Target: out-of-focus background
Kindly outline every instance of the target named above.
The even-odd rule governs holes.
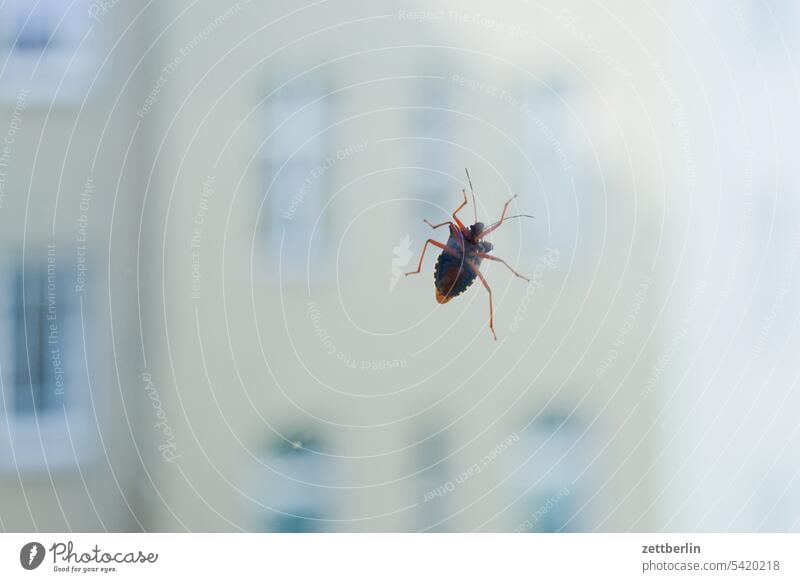
[[[800,7],[794,0],[710,2],[454,2],[255,1],[7,0],[0,5],[0,315],[0,526],[1,530],[198,531],[787,531],[800,529],[799,339],[800,184],[797,179]],[[532,279],[528,285],[497,262],[482,265],[493,292],[497,343],[488,331],[489,296],[479,283],[445,306],[434,301],[432,248],[418,276],[401,275],[415,268],[426,238],[445,238],[421,221],[442,222],[461,201],[467,166],[472,174],[480,220],[493,223],[511,194],[519,194],[509,210],[537,217],[510,221],[490,237],[497,254]],[[460,218],[475,220],[471,203]]]

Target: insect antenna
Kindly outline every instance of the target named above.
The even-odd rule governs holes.
[[[522,214],[517,214],[519,215],[514,215],[507,217],[505,217],[502,221],[498,221],[488,226],[485,230],[487,230],[501,223],[514,218],[530,218],[534,219],[536,217],[532,215]]]
[[[465,170],[470,188],[473,200],[473,206],[474,210],[475,222],[476,224],[478,222],[477,215],[477,208],[475,199],[475,195],[473,187],[469,173],[467,168],[465,168]]]

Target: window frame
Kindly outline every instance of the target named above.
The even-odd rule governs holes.
[[[27,0],[8,0],[0,8],[0,60],[4,65],[0,86],[0,102],[13,102],[23,95],[32,102],[77,105],[83,100],[90,85],[94,79],[103,53],[100,49],[102,30],[91,20],[90,9],[93,4],[90,0],[76,0],[71,6],[58,0],[42,0],[35,5]],[[19,50],[18,43],[21,33],[29,27],[39,12],[53,14],[48,29],[38,35],[40,43],[31,51]],[[25,25],[7,24],[13,20],[18,21],[26,18]]]
[[[45,290],[47,283],[47,254],[42,252],[29,252],[24,264],[20,261],[10,261],[0,267],[3,272],[11,274],[5,277],[7,303],[0,311],[7,324],[0,326],[0,423],[0,473],[26,473],[68,469],[83,464],[93,456],[92,430],[95,426],[94,417],[89,409],[88,387],[85,381],[85,361],[81,357],[84,345],[91,345],[91,338],[82,336],[87,322],[81,322],[80,302],[69,286],[71,270],[56,263],[56,297],[68,296],[70,300],[57,302],[58,349],[64,371],[64,401],[40,410],[34,409],[29,413],[15,410],[16,393],[23,387],[16,381],[20,374],[28,373],[16,370],[16,313],[19,308],[18,300],[23,298],[20,290],[16,288],[20,281],[20,272],[44,272]],[[43,356],[44,365],[54,365],[51,356]],[[29,363],[34,358],[30,344],[26,350]],[[46,295],[40,307],[46,312],[48,308]],[[40,338],[47,354],[48,338]],[[87,337],[92,330],[86,329]]]

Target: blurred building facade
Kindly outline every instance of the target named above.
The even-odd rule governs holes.
[[[8,3],[18,25],[5,30],[7,78],[23,79],[6,92],[1,128],[16,132],[1,199],[9,286],[2,364],[4,406],[1,524],[7,530],[490,531],[559,531],[692,529],[692,508],[714,496],[686,497],[696,486],[674,439],[688,447],[704,430],[684,423],[692,394],[672,391],[701,336],[718,275],[702,276],[703,260],[686,248],[705,241],[702,229],[683,232],[685,203],[717,183],[696,163],[710,151],[686,127],[704,124],[683,54],[670,50],[674,38],[701,38],[685,21],[689,8],[626,7],[624,23],[617,16],[623,3],[490,6],[482,2],[405,5],[322,2],[308,4],[200,1],[141,7],[128,3],[86,3],[61,43],[42,41],[67,11],[53,3],[51,16],[25,21],[22,3]],[[493,222],[512,193],[519,193],[511,209],[537,218],[510,222],[491,237],[497,254],[533,278],[527,285],[496,263],[483,268],[493,289],[497,343],[488,332],[488,294],[479,286],[444,307],[434,301],[431,248],[420,275],[409,278],[427,237],[443,238],[421,221],[442,222],[461,201],[465,166],[471,169],[480,219]],[[64,46],[81,68],[54,59],[47,83],[34,56],[20,64],[17,53],[45,54]],[[50,344],[52,305],[56,308],[56,343]],[[45,30],[20,39],[38,21]]]
[[[135,267],[141,191],[134,177],[138,163],[129,146],[137,122],[130,114],[134,101],[123,89],[133,80],[111,63],[132,62],[139,43],[129,41],[116,44],[117,54],[105,59],[134,14],[121,4],[117,14],[100,22],[89,16],[89,3],[75,2],[70,10],[59,2],[32,3],[12,1],[0,8],[0,93],[2,97],[0,191],[3,249],[0,259],[4,282],[0,366],[1,414],[0,446],[1,484],[0,518],[4,530],[137,530],[142,524],[136,513],[139,482],[146,477],[137,445],[141,400],[128,383],[136,367],[137,338]]]

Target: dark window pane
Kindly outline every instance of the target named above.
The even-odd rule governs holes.
[[[312,533],[321,531],[319,527],[319,516],[309,516],[314,518],[313,519],[298,516],[286,515],[280,515],[268,522],[267,531],[283,533]]]
[[[66,301],[59,301],[59,292],[67,293],[66,285],[59,285],[59,276],[54,263],[39,262],[17,270],[14,279],[13,335],[14,339],[13,354],[14,412],[19,415],[47,412],[61,406],[64,399],[64,359],[62,346],[63,322],[67,319],[69,306]]]

